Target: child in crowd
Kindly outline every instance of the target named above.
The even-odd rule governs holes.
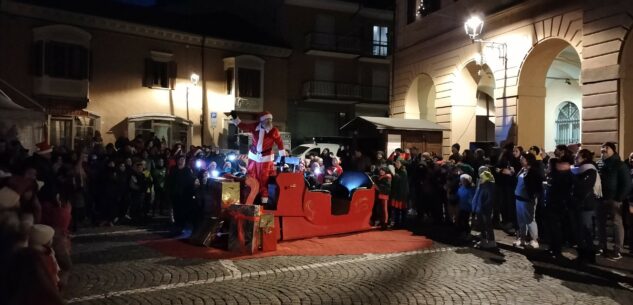
[[[495,240],[492,219],[495,189],[495,180],[493,175],[490,171],[488,167],[482,166],[479,170],[479,178],[476,191],[473,200],[473,213],[476,214],[481,226],[481,240],[474,246],[480,248],[494,248],[497,246]]]
[[[475,192],[475,188],[473,187],[472,178],[469,174],[463,174],[459,176],[460,183],[457,193],[458,203],[458,207],[457,226],[460,234],[460,238],[464,239],[468,239],[470,235],[471,228],[470,223],[470,218],[471,212],[472,202]]]
[[[389,217],[388,208],[389,196],[391,189],[391,181],[392,177],[387,167],[384,166],[379,169],[379,175],[376,181],[376,183],[378,190],[377,202],[380,204],[379,211],[380,209],[380,226],[382,230],[386,229],[388,225],[388,221]]]

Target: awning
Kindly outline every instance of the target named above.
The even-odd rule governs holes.
[[[192,121],[172,115],[168,114],[160,113],[143,113],[141,114],[132,115],[127,117],[128,122],[134,122],[150,120],[176,121],[184,123],[188,125],[192,125],[193,123]]]
[[[19,105],[12,100],[0,89],[0,109],[7,109],[20,110],[25,109],[25,108]]]
[[[378,117],[360,116],[355,118],[340,128],[342,130],[358,127],[367,126],[367,124],[372,125],[377,129],[396,130],[406,130],[429,131],[440,131],[449,130],[449,128],[424,119],[410,119],[394,118]]]

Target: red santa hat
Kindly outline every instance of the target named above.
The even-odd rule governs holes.
[[[267,111],[263,111],[265,112],[261,112],[258,117],[260,122],[267,119],[273,119],[273,117],[271,113]]]
[[[53,148],[53,147],[46,142],[39,142],[41,143],[37,143],[36,146],[38,149],[39,150],[35,153],[41,154],[44,154],[51,153]]]

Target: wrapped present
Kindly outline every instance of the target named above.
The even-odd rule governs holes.
[[[211,183],[211,192],[212,196],[211,201],[212,206],[211,210],[215,211],[219,211],[227,209],[231,204],[240,203],[240,183],[232,181],[222,178],[216,178]]]
[[[244,253],[252,254],[257,250],[258,244],[259,227],[261,211],[261,207],[256,205],[231,204],[228,208],[227,213],[231,219],[231,224],[229,234],[228,248],[230,251]]]
[[[227,182],[222,182],[222,191],[221,200],[223,209],[228,208],[231,204],[239,203],[240,197],[240,182],[231,182],[225,181]]]
[[[265,213],[261,215],[259,224],[260,230],[260,235],[261,247],[262,251],[267,252],[276,250],[277,242],[276,234],[274,228],[275,219],[273,214],[269,213]]]
[[[224,222],[224,221],[216,217],[211,217],[209,218],[205,218],[195,231],[193,233],[190,238],[190,242],[193,244],[205,247],[209,247],[216,237],[218,232],[221,228]]]

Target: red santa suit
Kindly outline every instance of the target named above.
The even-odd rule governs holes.
[[[272,114],[268,112],[264,112],[259,115],[259,122],[251,123],[243,123],[238,119],[234,120],[234,124],[240,129],[245,132],[251,132],[253,139],[253,143],[249,149],[248,158],[248,175],[257,179],[260,185],[259,192],[262,199],[262,203],[267,203],[268,199],[268,189],[267,185],[269,176],[275,174],[274,162],[273,144],[277,145],[280,156],[285,156],[283,141],[277,128],[273,127],[267,130],[261,126],[261,122],[267,119],[272,119]]]

